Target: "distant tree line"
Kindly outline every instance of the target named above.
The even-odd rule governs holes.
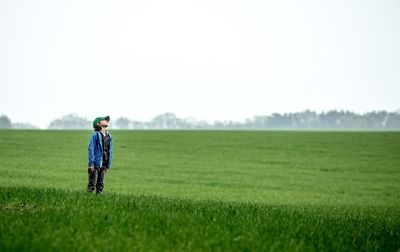
[[[50,124],[49,123],[48,129],[86,129],[91,127],[91,121],[87,119],[76,114],[72,113],[73,114],[66,115],[58,119],[53,120]]]
[[[310,130],[314,129],[337,130],[345,130],[349,129],[360,130],[400,130],[400,112],[388,112],[384,111],[370,112],[363,114],[359,114],[348,111],[338,111],[334,110],[326,112],[318,113],[308,110],[301,112],[280,114],[276,113],[266,116],[255,116],[250,119],[246,119],[245,122],[225,121],[217,121],[210,123],[203,121],[198,121],[192,118],[180,118],[172,113],[167,113],[156,116],[149,122],[130,120],[124,117],[116,119],[113,124],[115,128],[122,129],[265,129]]]
[[[0,129],[38,129],[38,127],[33,125],[29,123],[22,123],[16,122],[18,123],[12,123],[9,117],[5,115],[1,115],[0,118]]]
[[[362,114],[358,114],[353,112],[332,110],[327,112],[318,113],[314,111],[307,110],[301,112],[280,114],[274,113],[270,115],[258,116],[248,119],[243,122],[227,121],[216,121],[212,123],[202,120],[197,120],[193,118],[180,118],[172,113],[167,113],[155,116],[151,121],[143,121],[131,120],[125,117],[121,117],[111,121],[110,127],[114,129],[215,129],[256,129],[254,130],[271,129],[300,130],[396,130],[400,130],[400,112],[375,111]],[[48,129],[90,129],[92,121],[76,114],[70,114],[54,120],[49,124]],[[0,128],[11,128],[15,129],[34,128],[38,128],[28,123],[12,123],[10,119],[3,114],[0,118]]]

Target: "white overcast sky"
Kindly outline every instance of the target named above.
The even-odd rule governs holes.
[[[184,0],[108,1],[0,0],[0,82],[1,88],[0,113],[9,116],[13,122],[29,122],[45,128],[52,120],[73,112],[90,119],[103,115],[110,115],[112,119],[123,116],[136,120],[150,120],[154,115],[172,111],[178,116],[209,120],[242,120],[257,115],[267,115],[274,112],[294,112],[309,109],[319,112],[334,109],[345,109],[361,113],[373,110],[396,110],[400,108],[400,0],[292,0],[254,1]]]

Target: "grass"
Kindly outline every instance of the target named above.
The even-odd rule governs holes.
[[[400,132],[282,132],[230,131],[113,131],[114,147],[113,168],[106,177],[106,194],[98,197],[84,193],[87,180],[86,168],[89,131],[0,131],[0,191],[0,251],[27,250],[31,251],[58,250],[62,251],[107,250],[123,251],[128,250],[186,251],[211,250],[232,251],[311,251],[315,250],[398,251],[400,247],[400,154]]]
[[[130,196],[118,194],[110,194],[98,196],[79,192],[69,192],[53,189],[19,188],[2,188],[1,200],[0,227],[1,234],[0,245],[2,251],[15,250],[44,251],[48,250],[81,251],[149,251],[153,250],[164,251],[190,251],[194,250],[229,251],[282,251],[319,251],[324,250],[347,251],[351,250],[358,251],[392,251],[400,246],[400,219],[396,208],[368,207],[353,207],[293,206],[275,206],[259,204],[207,201],[194,201],[164,198],[153,196]]]

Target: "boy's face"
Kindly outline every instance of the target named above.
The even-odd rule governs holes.
[[[108,127],[108,123],[110,123],[106,120],[103,120],[99,122],[98,125],[100,125],[102,127]]]

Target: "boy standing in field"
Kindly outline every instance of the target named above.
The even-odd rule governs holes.
[[[89,174],[87,189],[88,192],[93,192],[96,188],[96,193],[102,193],[104,188],[104,177],[106,172],[111,168],[112,160],[112,138],[107,129],[110,119],[109,115],[105,117],[98,117],[93,121],[93,125],[94,131],[90,139],[88,149],[88,176]]]

